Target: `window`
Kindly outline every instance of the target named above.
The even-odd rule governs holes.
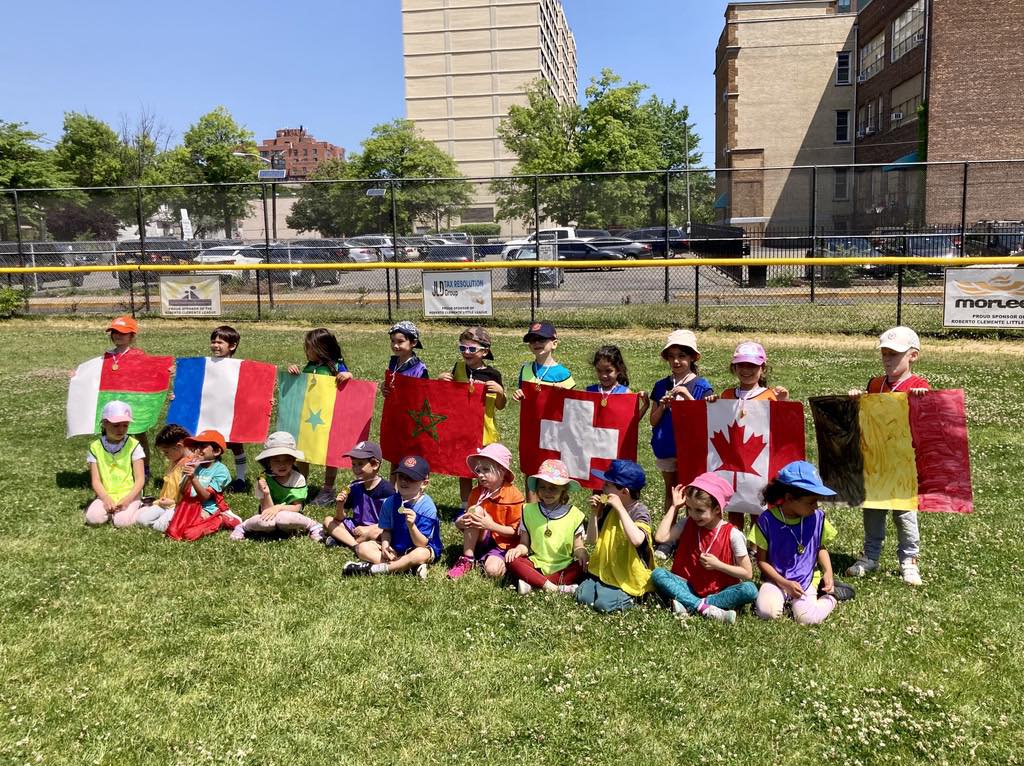
[[[834,194],[833,199],[836,201],[844,201],[849,199],[848,184],[848,168],[834,168]]]
[[[924,36],[924,0],[919,0],[894,20],[892,26],[892,42],[891,61],[895,62],[908,52],[923,42]]]
[[[921,103],[922,75],[918,74],[892,89],[890,93],[890,102],[892,110],[890,117],[890,129],[894,129],[918,119],[917,109]]]
[[[836,110],[836,124],[835,139],[836,143],[848,143],[850,140],[850,110]]]
[[[848,51],[837,52],[836,73],[835,85],[847,85],[851,84],[851,70],[850,61],[851,53]]]
[[[867,119],[867,106],[863,106],[858,109],[857,120],[857,137],[862,138],[866,135]]]
[[[851,0],[838,0],[837,5],[837,13],[848,13],[852,10],[851,6],[852,4]]]
[[[860,70],[859,81],[864,81],[875,75],[882,69],[884,61],[885,37],[884,32],[878,35],[860,49]]]

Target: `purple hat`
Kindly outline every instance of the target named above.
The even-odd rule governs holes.
[[[724,510],[734,493],[734,491],[730,483],[717,474],[712,472],[707,472],[699,475],[690,482],[686,487],[694,487],[702,490],[712,496],[717,503],[720,510]]]
[[[762,345],[752,341],[746,341],[739,344],[735,350],[731,362],[732,364],[743,363],[748,363],[760,366],[766,364],[766,354]]]

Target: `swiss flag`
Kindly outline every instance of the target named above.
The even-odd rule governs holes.
[[[677,481],[684,486],[701,473],[713,471],[732,484],[736,492],[725,511],[758,514],[762,508],[760,494],[768,482],[789,462],[805,459],[805,444],[803,406],[801,402],[757,400],[718,400],[714,402],[696,401],[673,401],[672,415],[677,457]]]
[[[588,488],[599,489],[603,484],[591,476],[591,470],[605,470],[613,459],[637,460],[638,394],[604,395],[547,386],[523,386],[524,398],[521,403],[519,457],[520,467],[525,477],[534,474],[545,459],[556,458],[565,463],[570,476]]]

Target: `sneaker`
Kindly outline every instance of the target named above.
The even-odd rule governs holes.
[[[324,507],[334,505],[336,501],[336,493],[334,489],[324,487],[321,490],[311,502],[310,504],[315,506]]]
[[[337,539],[330,535],[326,535],[323,540],[325,547],[330,548],[339,547],[343,547],[341,543]]]
[[[229,536],[229,540],[234,541],[241,541],[245,540],[245,531],[242,525],[237,525],[231,532]]]
[[[350,561],[345,564],[342,570],[342,576],[355,576],[370,575],[370,570],[372,565],[368,562],[360,561]]]
[[[316,524],[309,529],[308,536],[314,542],[321,543],[324,539],[324,529],[322,524]]]
[[[423,580],[426,580],[428,576],[428,564],[423,563],[418,565],[414,571],[416,576]]]
[[[674,614],[679,615],[684,617],[688,616],[688,613],[684,606],[677,599],[672,599],[670,605],[671,609]]]
[[[533,588],[531,585],[524,580],[519,580],[517,586],[518,593],[523,596],[527,595],[532,592]]]
[[[847,576],[858,577],[863,577],[868,573],[876,571],[879,566],[878,561],[867,558],[862,556],[852,565],[845,572]]]
[[[855,597],[855,590],[849,585],[838,581],[834,581],[831,595],[839,602],[851,600]],[[818,594],[819,597],[826,595],[819,585]]]
[[[454,579],[458,579],[472,571],[476,563],[474,558],[463,555],[461,555],[453,567],[448,570],[447,574],[448,578]]]
[[[578,584],[563,584],[558,586],[558,592],[562,594],[574,595],[578,588]]]
[[[674,554],[674,545],[670,543],[659,543],[654,548],[654,557],[659,560],[664,561],[669,559]]]
[[[226,486],[226,492],[237,493],[245,493],[250,488],[246,480],[236,478]]]
[[[727,624],[735,624],[737,617],[735,610],[724,610],[709,603],[700,614],[704,617]]]
[[[923,584],[920,574],[916,559],[906,559],[900,563],[901,576],[904,582],[913,586],[919,586]]]

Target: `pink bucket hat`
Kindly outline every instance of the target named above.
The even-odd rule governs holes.
[[[766,354],[762,345],[752,341],[746,341],[739,344],[735,350],[731,362],[732,364],[743,363],[749,363],[757,365],[764,365],[766,362]]]
[[[557,459],[548,459],[542,462],[536,473],[527,478],[528,490],[536,492],[537,479],[559,486],[567,486],[571,489],[580,490],[580,484],[575,480],[571,478],[564,463]]]
[[[724,511],[734,492],[731,484],[715,473],[711,472],[706,472],[693,479],[687,486],[691,486],[703,490],[713,497],[718,504],[720,509]]]
[[[507,448],[498,443],[493,443],[478,449],[479,450],[467,457],[466,462],[471,471],[473,468],[473,461],[479,458],[485,458],[492,461],[504,469],[506,481],[510,483],[515,481],[515,475],[510,468],[511,460],[511,453]]]

